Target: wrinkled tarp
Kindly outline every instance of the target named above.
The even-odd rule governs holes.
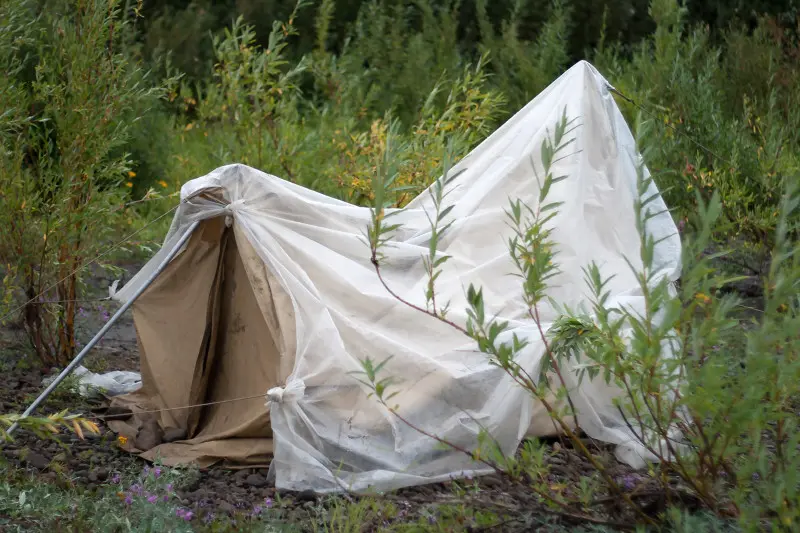
[[[243,165],[227,165],[182,186],[182,201],[162,250],[114,298],[125,301],[195,220],[227,220],[239,248],[248,247],[248,253],[226,254],[223,224],[203,227],[203,237],[193,237],[160,288],[154,287],[134,306],[145,365],[139,399],[163,407],[270,391],[270,402],[250,401],[205,411],[164,413],[162,423],[193,426],[185,457],[201,455],[209,460],[261,456],[269,447],[255,444],[275,439],[271,472],[278,488],[297,490],[387,490],[486,471],[460,452],[447,449],[389,413],[356,378],[365,357],[379,362],[391,356],[380,375],[399,379],[393,401],[401,415],[418,428],[466,448],[475,448],[480,430],[487,429],[504,452],[512,453],[527,434],[549,432],[553,426],[540,406],[458,331],[393,299],[377,277],[363,235],[370,221],[370,210],[342,202]],[[505,212],[512,198],[536,208],[539,192],[535,172],[543,173],[540,148],[564,112],[579,125],[567,136],[574,141],[554,165],[552,174],[568,176],[551,188],[549,201],[563,202],[552,226],[561,273],[551,281],[548,295],[560,304],[576,308],[590,300],[582,269],[594,261],[611,280],[609,305],[643,309],[644,301],[628,262],[639,268],[639,237],[635,227],[634,202],[637,197],[637,167],[641,162],[631,132],[609,91],[609,84],[590,64],[580,61],[452,168],[461,174],[447,187],[452,227],[440,243],[440,251],[451,256],[437,283],[437,301],[450,303],[449,320],[466,324],[466,286],[483,287],[487,315],[509,322],[508,338],[512,333],[530,342],[516,359],[534,379],[540,371],[545,350],[537,328],[528,317],[506,244],[511,233]],[[392,219],[403,224],[384,249],[383,278],[393,291],[415,305],[425,307],[426,276],[422,257],[427,255],[431,231],[426,213],[433,213],[431,195],[425,191]],[[612,402],[619,391],[599,380],[578,382],[570,368],[565,370],[581,428],[592,438],[617,445],[617,457],[637,467],[652,459],[634,438]],[[648,229],[657,241],[654,279],[677,279],[680,269],[680,241],[674,223],[660,198],[653,203]],[[215,295],[227,301],[253,296],[228,296],[214,288],[228,268],[256,297],[218,312],[229,324],[217,326]],[[236,329],[232,312],[248,330],[232,344],[218,336]],[[539,308],[545,330],[558,315],[548,303]],[[207,360],[223,361],[232,357],[229,372],[208,371]],[[195,450],[203,442],[215,450]],[[181,461],[163,452],[162,460]]]

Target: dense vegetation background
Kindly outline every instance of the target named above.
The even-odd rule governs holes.
[[[703,505],[722,516],[777,520],[778,527],[792,528],[800,518],[797,440],[798,332],[797,185],[800,174],[800,7],[796,0],[383,0],[224,0],[5,0],[0,3],[0,193],[0,323],[24,330],[32,350],[44,364],[64,364],[76,351],[75,322],[87,259],[112,270],[120,254],[138,250],[150,254],[163,236],[181,184],[226,163],[241,162],[359,205],[371,205],[390,136],[398,188],[389,199],[400,207],[440,175],[446,145],[461,157],[577,60],[590,60],[619,91],[618,102],[635,130],[649,166],[687,240],[687,270],[674,325],[692,349],[683,354],[694,372],[680,408],[702,414],[703,427],[694,434],[695,456],[677,476]],[[739,294],[759,299],[757,326],[737,329],[729,314],[741,307],[727,296],[732,284],[715,279],[716,273],[734,274]],[[735,252],[706,264],[707,254],[725,246]],[[658,396],[668,378],[641,392]],[[109,243],[124,244],[108,254]],[[656,346],[654,337],[640,346]]]
[[[434,179],[447,141],[460,157],[577,60],[588,59],[631,101],[618,100],[649,150],[648,161],[679,220],[696,211],[697,191],[707,199],[714,190],[721,194],[728,227],[720,231],[726,240],[738,239],[746,256],[736,259],[750,276],[762,273],[785,182],[797,172],[800,137],[800,53],[797,3],[792,0],[697,0],[681,4],[674,0],[448,0],[294,1],[287,0],[185,1],[7,0],[1,8],[0,62],[8,77],[0,83],[2,155],[2,218],[10,231],[1,236],[0,251],[6,266],[6,304],[24,302],[58,279],[51,300],[70,300],[77,294],[81,277],[70,274],[83,258],[95,255],[107,234],[163,211],[182,183],[225,163],[242,162],[354,203],[370,202],[373,175],[389,130],[405,138],[399,183],[407,189],[395,199],[400,206]],[[74,350],[73,307],[52,309],[57,321],[42,320],[46,306],[29,307],[24,321],[40,356],[45,360],[66,359]],[[62,332],[48,331],[47,323],[59,324]]]

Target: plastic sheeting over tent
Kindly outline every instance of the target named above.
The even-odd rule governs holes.
[[[377,276],[363,235],[371,220],[370,210],[339,201],[243,165],[229,165],[183,185],[181,203],[162,250],[114,298],[124,302],[193,222],[206,219],[180,255],[133,306],[142,355],[143,389],[119,400],[140,409],[161,409],[269,392],[268,398],[160,413],[158,424],[187,429],[186,440],[158,446],[144,455],[173,463],[266,464],[272,452],[271,471],[278,488],[294,490],[385,490],[483,473],[468,457],[407,426],[384,408],[354,376],[367,356],[379,361],[391,356],[381,375],[397,377],[399,414],[421,429],[466,448],[475,448],[481,427],[489,431],[505,453],[512,453],[524,437],[554,431],[544,410],[458,331],[401,303],[389,294]],[[563,113],[578,120],[570,151],[554,164],[553,174],[569,176],[552,187],[548,201],[563,202],[552,226],[561,271],[547,292],[555,301],[575,308],[589,299],[582,268],[595,261],[611,279],[609,305],[644,306],[636,281],[625,258],[637,266],[640,242],[634,223],[639,156],[631,133],[601,74],[584,61],[571,68],[454,167],[458,175],[448,187],[453,225],[439,247],[451,257],[437,283],[439,301],[450,301],[449,320],[466,323],[466,286],[482,287],[488,312],[510,323],[509,332],[530,341],[517,360],[535,378],[541,367],[545,349],[536,326],[528,318],[507,246],[510,230],[505,212],[511,198],[535,208],[539,193],[533,166],[541,173],[540,146]],[[395,216],[402,225],[385,248],[382,275],[390,288],[409,302],[425,307],[426,275],[422,258],[429,251],[431,198],[426,191]],[[638,467],[651,459],[627,428],[612,401],[618,391],[600,381],[578,381],[566,371],[579,425],[590,437],[617,445],[617,457]],[[660,199],[648,229],[656,239],[657,278],[677,279],[681,265],[678,231]],[[556,319],[556,311],[545,304],[540,310],[545,329]],[[118,431],[135,431],[144,416],[128,424],[116,423]]]

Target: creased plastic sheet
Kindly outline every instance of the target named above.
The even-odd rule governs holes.
[[[181,205],[160,255],[170,248],[193,220],[223,216],[239,226],[291,298],[296,319],[296,352],[292,374],[280,390],[265,391],[265,409],[270,409],[275,449],[271,472],[279,489],[320,491],[381,491],[486,472],[461,452],[445,449],[426,432],[466,448],[475,448],[480,428],[487,429],[505,453],[513,453],[532,425],[533,400],[458,331],[395,300],[379,282],[363,237],[371,211],[336,200],[243,165],[228,165],[183,185]],[[532,164],[541,175],[540,147],[564,111],[580,125],[570,135],[575,141],[554,166],[552,173],[569,177],[553,186],[548,200],[564,202],[553,224],[561,274],[552,281],[548,296],[573,309],[589,299],[582,269],[594,260],[611,279],[609,305],[626,305],[639,310],[645,304],[626,259],[639,266],[639,240],[634,221],[638,156],[630,131],[612,97],[605,79],[588,63],[580,61],[457,164],[453,172],[463,171],[448,188],[453,226],[439,248],[451,257],[437,283],[438,302],[450,302],[449,320],[465,324],[465,289],[470,283],[483,288],[488,314],[510,322],[509,336],[514,333],[531,343],[517,359],[533,377],[540,371],[544,349],[537,327],[528,319],[507,247],[510,231],[504,211],[516,197],[535,208],[539,192]],[[425,191],[393,219],[403,225],[383,251],[387,259],[381,271],[388,286],[411,303],[424,307],[425,272],[422,257],[427,254],[431,230],[425,213],[433,211],[430,195]],[[600,381],[578,381],[567,371],[580,426],[590,437],[618,445],[617,457],[637,467],[653,459],[634,439],[612,402],[618,391]],[[660,199],[650,209],[662,212],[648,221],[656,242],[657,276],[676,280],[680,269],[680,245],[677,229]],[[392,403],[412,428],[382,407],[355,376],[365,358],[381,361],[391,356],[381,375],[399,380]],[[146,277],[148,266],[114,297],[124,301]],[[540,310],[545,330],[556,317],[556,312],[545,304]]]
[[[104,373],[96,373],[92,372],[80,364],[71,374],[78,378],[78,393],[85,397],[100,396],[106,396],[110,397],[133,392],[141,388],[141,376],[139,372],[121,371],[112,371]],[[56,376],[46,376],[42,381],[43,385],[48,386],[53,382]]]

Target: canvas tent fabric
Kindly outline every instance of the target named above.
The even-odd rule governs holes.
[[[447,449],[389,413],[356,378],[365,357],[379,362],[391,356],[381,375],[396,378],[398,412],[418,428],[466,448],[475,448],[480,430],[487,429],[505,453],[512,453],[525,436],[555,432],[545,410],[457,330],[400,302],[388,293],[376,274],[363,234],[371,219],[370,209],[354,206],[240,164],[221,167],[182,186],[181,202],[161,251],[113,297],[126,302],[194,221],[203,221],[180,254],[133,305],[142,361],[142,389],[115,400],[136,410],[174,409],[114,423],[114,429],[132,436],[149,415],[162,426],[187,429],[186,440],[160,445],[143,454],[169,463],[268,465],[278,489],[324,491],[381,491],[486,472],[460,452]],[[569,177],[553,186],[548,200],[564,202],[552,224],[561,271],[547,292],[555,301],[576,308],[590,299],[582,268],[595,261],[611,279],[609,304],[643,308],[643,298],[626,259],[639,265],[639,240],[634,221],[639,156],[633,138],[605,80],[593,66],[582,61],[571,68],[452,168],[459,175],[448,186],[451,228],[439,248],[451,257],[437,283],[438,301],[450,301],[449,320],[466,323],[466,286],[482,287],[488,312],[510,323],[509,332],[530,341],[517,360],[533,376],[539,375],[545,350],[537,327],[528,318],[507,246],[510,233],[505,212],[511,198],[535,208],[539,191],[534,171],[541,173],[540,146],[563,113],[577,120],[570,147],[554,165],[553,173]],[[425,308],[426,276],[422,257],[428,253],[432,200],[427,190],[394,215],[401,225],[385,248],[382,276],[390,288],[410,302]],[[617,457],[637,467],[652,459],[629,431],[612,400],[620,392],[599,380],[578,382],[571,368],[564,370],[581,429],[595,439],[617,445]],[[680,243],[676,226],[659,198],[650,208],[662,212],[650,220],[648,229],[656,239],[656,279],[676,280],[680,270]],[[262,394],[261,398],[188,409],[175,407]],[[558,314],[545,303],[539,310],[546,330]]]

